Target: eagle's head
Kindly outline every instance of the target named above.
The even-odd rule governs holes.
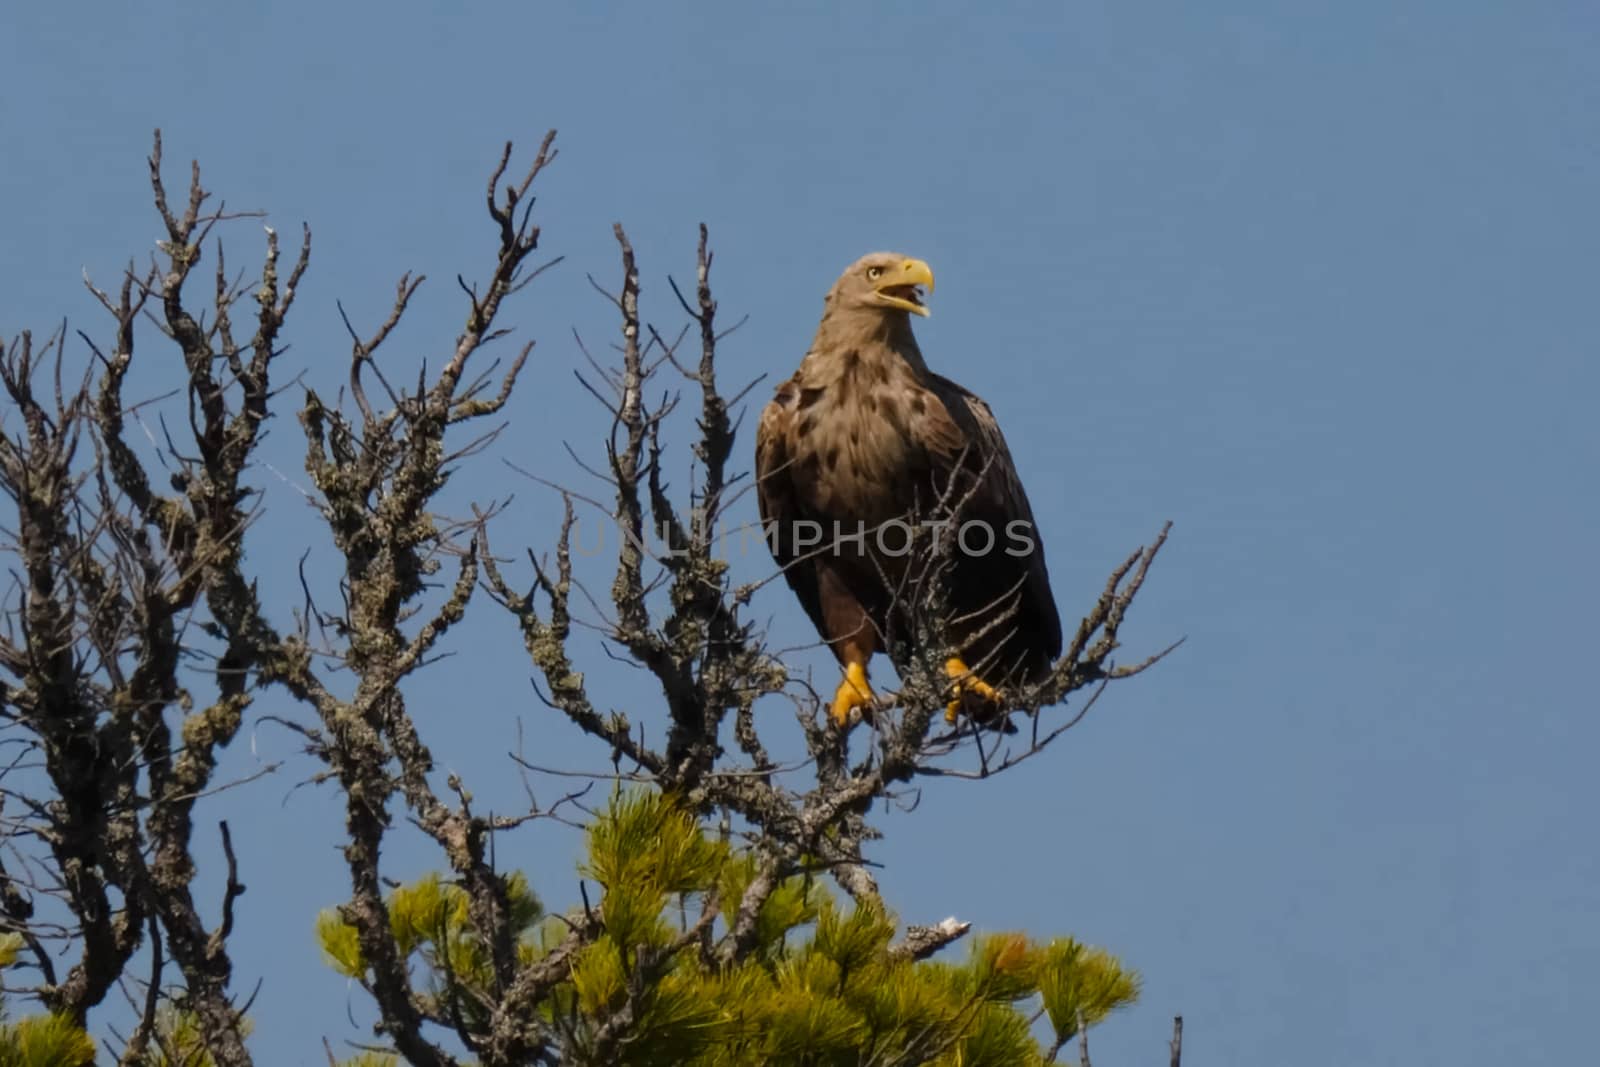
[[[827,304],[832,309],[868,310],[872,309],[901,311],[927,316],[929,311],[922,301],[922,287],[931,293],[934,288],[934,278],[930,267],[924,261],[895,253],[877,252],[862,257],[845,270],[828,294]]]

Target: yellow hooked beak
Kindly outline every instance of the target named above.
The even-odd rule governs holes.
[[[924,317],[929,316],[929,310],[921,301],[920,287],[925,287],[930,294],[934,289],[934,277],[928,263],[917,259],[906,259],[897,270],[888,271],[877,284],[876,293],[881,304],[911,312]]]

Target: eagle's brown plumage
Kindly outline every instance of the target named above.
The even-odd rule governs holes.
[[[988,551],[982,527],[973,527],[951,557],[946,588],[951,634],[959,655],[946,665],[959,691],[1004,704],[1003,687],[1037,678],[1061,651],[1061,630],[1038,529],[998,424],[981,398],[927,368],[911,330],[909,314],[926,315],[916,287],[933,288],[932,272],[924,262],[895,254],[875,253],[852,264],[829,291],[815,339],[795,375],[781,385],[763,412],[757,432],[756,472],[761,517],[775,558],[814,624],[847,673],[830,709],[840,723],[872,702],[865,667],[890,634],[901,639],[914,633],[911,612],[919,601],[902,530],[937,517],[939,502],[964,504],[942,536],[953,537],[962,523],[984,523],[995,536]],[[844,540],[864,528],[866,538]]]

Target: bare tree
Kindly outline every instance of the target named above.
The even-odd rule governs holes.
[[[0,705],[11,753],[0,779],[5,847],[0,883],[4,927],[22,939],[37,982],[20,990],[80,1026],[120,982],[136,993],[139,1021],[119,1048],[123,1063],[150,1062],[181,1011],[214,1064],[250,1063],[227,945],[241,883],[227,824],[219,826],[227,864],[220,926],[207,927],[194,898],[196,817],[215,790],[218,753],[234,739],[256,694],[276,686],[304,711],[282,719],[343,798],[349,891],[335,924],[350,935],[349,968],[377,1005],[377,1044],[413,1064],[583,1062],[614,1062],[645,1023],[646,992],[685,950],[709,971],[738,967],[769,943],[763,910],[784,887],[825,872],[861,907],[882,910],[866,852],[874,802],[907,798],[919,776],[990,777],[1040,753],[1087,712],[1106,685],[1154,663],[1115,664],[1121,625],[1167,533],[1116,566],[1047,682],[1016,695],[1024,730],[1011,734],[941,717],[949,696],[939,604],[923,611],[899,694],[853,735],[835,725],[769,641],[750,604],[765,582],[735,584],[720,540],[749,487],[734,465],[739,412],[751,386],[723,393],[716,351],[726,332],[712,290],[712,250],[701,226],[692,285],[670,286],[685,326],[657,328],[641,311],[639,265],[619,225],[620,282],[607,290],[622,336],[615,366],[592,360],[583,384],[603,408],[606,500],[563,489],[564,514],[549,555],[526,545],[527,574],[504,555],[493,503],[447,519],[436,508],[451,472],[486,450],[534,345],[480,371],[484,349],[508,336],[508,305],[546,269],[529,191],[556,155],[553,132],[515,177],[509,143],[488,179],[485,201],[492,247],[482,283],[460,282],[465,324],[433,369],[384,366],[385,345],[424,281],[404,274],[384,321],[364,329],[348,319],[348,392],[332,404],[308,389],[299,412],[316,504],[342,568],[337,589],[307,589],[294,619],[268,619],[242,558],[257,511],[250,482],[262,425],[281,397],[279,335],[310,257],[310,229],[286,265],[273,230],[251,283],[229,275],[214,229],[243,215],[210,209],[195,166],[184,204],[168,201],[158,133],[149,165],[154,199],[167,234],[159,261],[94,294],[110,316],[110,334],[77,333],[90,357],[77,374],[65,326],[42,341],[25,332],[0,353],[0,379],[11,401],[0,443],[0,479],[14,508],[7,539],[17,557],[0,646]],[[611,759],[610,779],[657,791],[749,865],[736,890],[697,890],[699,913],[667,949],[622,946],[632,992],[600,1014],[575,1008],[573,967],[620,922],[605,900],[560,917],[560,936],[530,952],[526,884],[496,864],[495,838],[548,811],[495,816],[475,810],[468,782],[438,776],[402,684],[428,663],[482,593],[519,628],[545,700]],[[428,984],[383,873],[383,846],[400,811],[435,844],[467,955],[436,955]],[[160,420],[167,491],[128,428],[143,413],[122,395],[140,322],[150,321],[182,358],[179,430]],[[666,722],[650,744],[642,723],[592,701],[571,637],[586,625],[658,682]],[[609,592],[591,597],[574,573],[572,535],[579,508],[592,508],[623,532]],[[667,418],[686,393],[695,413],[695,480],[687,496],[674,495],[665,478]],[[883,957],[893,965],[923,960],[967,934],[968,924],[954,920],[903,929]],[[806,756],[783,764],[771,757],[760,722],[786,705],[801,726]],[[922,1062],[949,1046],[913,1042],[888,1062]],[[1057,1024],[1058,1035],[1083,1032],[1082,1001]],[[197,295],[203,254],[215,259],[203,296]]]

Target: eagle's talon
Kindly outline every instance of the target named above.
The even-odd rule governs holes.
[[[847,729],[860,721],[865,710],[873,706],[876,699],[866,675],[865,668],[860,663],[852,663],[847,666],[845,677],[837,689],[830,708],[830,716],[839,729]]]
[[[999,690],[975,676],[960,658],[952,657],[946,661],[946,671],[953,684],[953,696],[946,708],[945,719],[948,724],[954,725],[962,708],[971,700],[987,703],[997,708],[1004,708],[1005,698]]]

